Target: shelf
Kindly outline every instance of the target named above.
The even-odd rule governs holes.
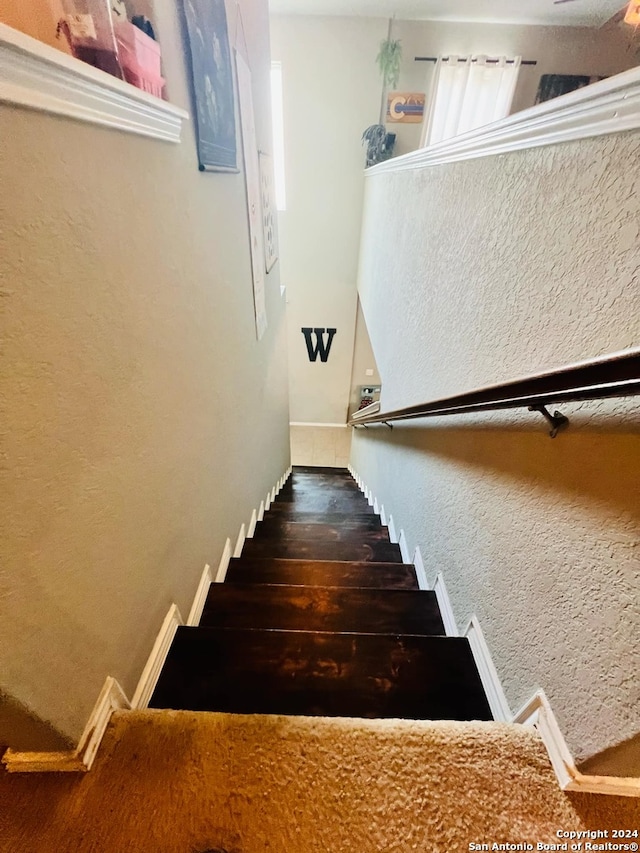
[[[383,173],[424,168],[432,166],[593,137],[601,135],[640,129],[640,66],[502,119],[486,126],[371,167],[364,173],[371,176]]]
[[[186,112],[133,86],[10,27],[0,23],[0,101],[15,106],[57,115],[126,132],[175,143],[180,141],[182,122],[189,117]]]

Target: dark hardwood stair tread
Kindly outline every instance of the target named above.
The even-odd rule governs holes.
[[[321,539],[333,541],[389,541],[388,528],[381,525],[375,516],[371,516],[376,523],[365,524],[348,522],[330,524],[317,522],[279,521],[272,522],[267,520],[257,524],[253,538],[258,539],[274,538],[289,539]]]
[[[434,592],[430,591],[255,584],[225,582],[211,585],[200,622],[200,626],[234,628],[270,628],[292,630],[376,633],[399,633],[444,635],[445,631]]]
[[[196,628],[182,626],[178,630],[150,703],[151,707],[203,711],[424,719],[489,720],[491,715],[466,638],[359,634],[294,631]]]
[[[336,542],[319,539],[291,539],[246,539],[241,555],[249,557],[282,557],[294,559],[308,559],[369,561],[402,562],[399,546],[388,541],[380,541],[374,538],[361,535],[354,541]]]
[[[291,512],[283,511],[272,514],[269,510],[265,515],[262,521],[258,523],[258,528],[262,525],[278,526],[292,523],[309,524],[340,524],[345,522],[345,515],[341,513],[320,513],[291,510]],[[366,528],[376,529],[379,525],[383,526],[379,516],[371,512],[349,513],[347,520],[350,525],[362,525]]]
[[[225,579],[232,582],[322,586],[363,587],[391,589],[418,589],[414,565],[401,563],[313,560],[277,558],[252,558],[244,555],[239,558],[231,558]]]

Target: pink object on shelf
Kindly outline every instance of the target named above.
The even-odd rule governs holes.
[[[140,89],[160,98],[164,98],[164,89],[165,81],[163,77],[150,74],[146,69],[139,66],[133,67],[123,65],[123,70],[126,81]]]
[[[138,75],[142,74],[145,78],[161,79],[161,54],[160,45],[137,27],[128,21],[115,23],[115,33],[118,50],[119,61],[126,75],[128,69],[133,74]],[[147,91],[145,86],[139,86]],[[127,75],[127,80],[131,81]]]

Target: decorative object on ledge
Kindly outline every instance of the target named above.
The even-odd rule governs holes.
[[[111,128],[175,143],[180,141],[182,122],[189,117],[186,112],[100,70],[5,25],[0,24],[0,102]]]
[[[391,162],[378,164],[365,173],[372,177],[383,172],[410,170],[481,157],[626,131],[640,128],[640,66],[550,101],[545,102],[489,125],[396,158]]]
[[[546,74],[541,76],[535,100],[535,104],[541,103],[577,90],[584,87],[600,81],[606,77],[602,76],[573,75],[561,74]]]
[[[237,162],[234,86],[225,4],[223,0],[183,0],[187,28],[192,76],[192,88],[196,115],[199,167],[201,171],[238,171]]]

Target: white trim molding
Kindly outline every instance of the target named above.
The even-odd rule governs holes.
[[[533,727],[537,730],[544,744],[561,789],[567,791],[636,797],[640,797],[640,778],[588,775],[580,773],[563,736],[544,691],[539,689],[513,718],[513,722]]]
[[[247,538],[253,538],[255,531],[257,523],[257,511],[255,508],[252,512],[251,518],[247,532]]]
[[[387,523],[389,539],[391,543],[398,544],[398,534],[397,536],[394,520],[392,515],[390,514],[388,518],[388,525]]]
[[[407,564],[411,562],[410,557],[410,553],[406,538],[405,532],[402,528],[398,539],[398,543],[400,550],[403,563]]]
[[[226,575],[232,554],[232,547],[230,538],[227,538],[219,564],[214,580],[215,583],[221,583],[225,581]]]
[[[417,545],[414,552],[413,562],[416,574],[419,589],[425,590],[429,589],[429,587],[423,560],[420,549]]]
[[[505,695],[477,616],[473,615],[463,635],[468,639],[473,656],[494,720],[504,722],[512,721],[512,713]]]
[[[245,525],[246,524],[242,523],[240,528],[233,553],[233,557],[237,558],[241,556],[242,550],[246,537],[245,529]]]
[[[582,139],[640,128],[640,66],[565,95],[516,113],[501,120],[453,138],[368,168],[364,173],[371,177],[384,173],[416,169]]]
[[[77,748],[73,750],[58,752],[21,752],[7,749],[2,758],[2,762],[8,772],[86,772],[91,768],[112,713],[116,710],[129,709],[131,706],[118,682],[109,675],[105,682],[87,722]]]
[[[0,102],[174,143],[180,142],[182,122],[190,117],[185,111],[10,27],[0,23]]]
[[[187,626],[198,626],[206,601],[210,585],[213,583],[213,578],[209,564],[205,564],[187,620]]]
[[[176,604],[172,604],[163,622],[137,686],[131,702],[132,709],[141,710],[147,708],[156,685],[178,627],[184,625],[184,621]]]
[[[441,571],[436,577],[433,588],[438,604],[445,629],[446,636],[459,637],[459,632],[453,610],[444,581]]]

